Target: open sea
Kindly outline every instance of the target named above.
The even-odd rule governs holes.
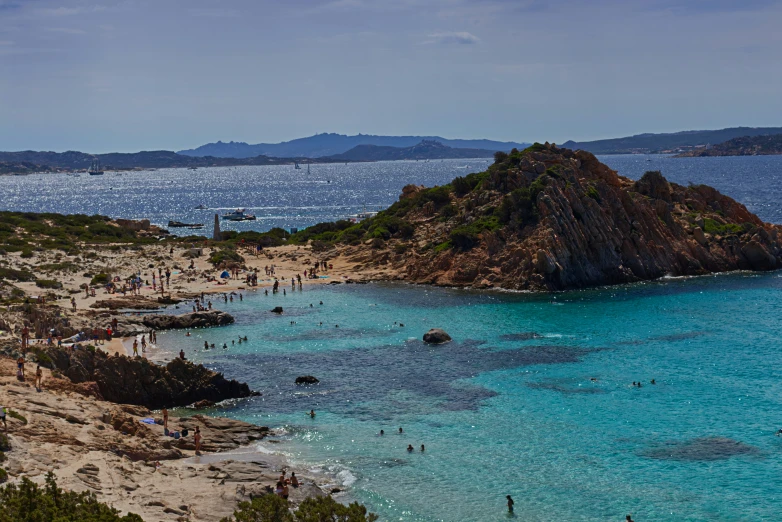
[[[385,520],[469,522],[514,519],[526,521],[620,521],[630,512],[636,521],[774,521],[782,510],[782,438],[774,435],[782,426],[782,272],[724,274],[546,295],[472,291],[393,284],[319,286],[275,296],[249,291],[243,301],[217,305],[235,316],[237,324],[222,328],[159,334],[159,345],[172,354],[184,348],[190,358],[248,383],[264,395],[228,404],[212,412],[280,429],[282,443],[261,442],[259,450],[283,453],[298,466],[324,473],[346,491],[341,498],[363,502]],[[226,209],[241,206],[258,215],[258,221],[237,226],[265,230],[273,226],[300,227],[394,202],[405,183],[434,185],[486,167],[486,160],[314,166],[309,176],[290,167],[246,167],[144,172],[78,178],[48,175],[0,178],[4,196],[0,207],[13,210],[100,213],[116,217],[209,222],[215,211],[193,211],[197,204]],[[661,170],[670,181],[709,184],[742,202],[764,220],[781,224],[782,157],[676,159],[660,156],[607,156],[600,159],[634,180],[648,170]],[[436,347],[425,346],[419,339],[431,327],[445,328],[455,341]],[[310,373],[321,379],[319,386],[294,386],[294,378]],[[504,498],[509,494],[515,499],[515,516],[507,515]],[[229,349],[202,351],[204,340]],[[267,312],[278,304],[286,310],[282,317]],[[230,342],[246,335],[249,341],[240,345]],[[312,408],[318,413],[313,420],[304,414]]]

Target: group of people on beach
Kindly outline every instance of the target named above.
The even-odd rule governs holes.
[[[300,484],[297,477],[296,478],[295,472],[291,472],[290,478],[286,478],[286,470],[283,469],[280,476],[275,489],[275,494],[281,497],[286,500],[289,498],[289,491],[288,487],[289,485],[294,488],[298,488]]]
[[[146,358],[147,338],[147,334],[142,334],[140,340],[141,352],[141,356]],[[139,339],[137,335],[134,339],[132,346],[133,354],[134,358],[135,357],[139,356]],[[149,337],[149,345],[156,345],[157,343],[156,331],[151,329],[148,333]]]

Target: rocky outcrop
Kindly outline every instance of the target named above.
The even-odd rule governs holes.
[[[229,325],[234,322],[234,317],[225,312],[214,310],[209,311],[195,312],[179,315],[153,315],[147,316],[142,319],[142,324],[147,327],[158,330],[175,329],[185,329],[198,328]]]
[[[431,329],[423,335],[423,342],[430,344],[442,344],[451,341],[452,339],[448,333],[441,329],[437,328]]]
[[[310,385],[308,384],[316,384],[320,382],[317,378],[311,375],[307,375],[305,376],[300,376],[296,378],[295,383],[295,384],[299,385],[304,384]]]
[[[51,366],[59,371],[74,383],[95,382],[102,398],[110,402],[139,405],[155,409],[165,407],[184,406],[206,400],[215,403],[226,399],[247,397],[256,394],[246,384],[227,379],[220,374],[186,360],[174,359],[165,366],[160,366],[140,357],[111,356],[102,352],[82,349],[71,352],[51,347],[44,350],[52,361]]]
[[[408,189],[402,200],[366,225],[367,234],[386,234],[378,246],[341,246],[339,253],[377,279],[392,278],[418,283],[481,288],[495,287],[520,290],[550,291],[624,283],[670,276],[696,275],[737,270],[774,270],[782,267],[782,227],[762,222],[741,204],[706,185],[684,187],[667,181],[660,172],[647,172],[638,182],[619,176],[590,153],[537,144],[524,151],[497,155],[495,163],[486,172],[455,179],[451,185],[423,191]]]
[[[271,312],[277,314],[283,314],[283,308],[279,306],[272,308]]]

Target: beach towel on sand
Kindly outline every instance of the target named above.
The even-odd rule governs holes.
[[[149,424],[153,425],[156,424],[154,419],[152,418],[143,418],[145,419],[140,419],[140,422],[145,424]]]

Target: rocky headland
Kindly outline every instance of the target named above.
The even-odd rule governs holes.
[[[703,157],[726,156],[746,156],[769,155],[782,155],[782,134],[775,134],[773,135],[751,136],[738,137],[712,146],[696,148],[692,150],[679,154],[675,157]]]
[[[310,239],[328,253],[345,257],[356,272],[373,279],[398,279],[414,283],[542,291],[561,290],[632,282],[670,276],[696,275],[737,270],[767,271],[782,267],[782,227],[762,222],[741,204],[705,185],[687,187],[668,182],[660,172],[648,172],[637,182],[621,176],[587,152],[536,144],[528,149],[496,154],[495,163],[485,172],[457,178],[449,185],[431,188],[406,186],[399,201],[376,217],[360,223],[313,227]]]

